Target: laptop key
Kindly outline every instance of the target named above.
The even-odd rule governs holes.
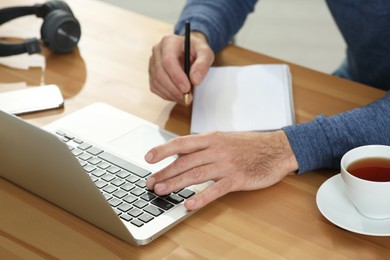
[[[96,169],[94,166],[90,165],[86,165],[83,167],[85,171],[89,173]]]
[[[145,208],[144,209],[145,211],[156,217],[160,215],[164,212],[163,210],[157,207],[152,205],[149,205]]]
[[[180,196],[186,199],[190,197],[196,193],[188,189],[185,189],[181,191],[177,194]]]
[[[98,157],[111,163],[119,167],[129,171],[143,178],[151,174],[151,172],[136,165],[122,159],[112,154],[107,152],[104,152],[100,154],[99,153]]]
[[[111,199],[112,197],[112,195],[111,194],[103,193],[103,195],[107,201]]]
[[[98,166],[98,167],[102,169],[106,169],[112,165],[106,162],[107,161],[103,161],[99,163]]]
[[[120,218],[124,219],[124,220],[129,222],[130,221],[133,219],[130,215],[126,214],[122,214],[121,213]]]
[[[65,136],[67,134],[61,130],[57,130],[55,133],[61,136]]]
[[[137,217],[141,215],[142,213],[142,211],[136,208],[134,208],[127,213],[134,217]]]
[[[123,199],[123,200],[129,203],[132,203],[137,200],[137,199],[138,198],[133,195],[130,194]]]
[[[185,200],[181,197],[173,193],[165,197],[166,200],[175,204],[178,204],[184,201]]]
[[[88,163],[95,165],[101,162],[101,159],[94,157],[90,159],[89,158]]]
[[[110,184],[102,189],[104,190],[104,191],[108,193],[112,193],[116,191],[118,188]]]
[[[126,191],[129,191],[135,188],[136,187],[132,184],[130,183],[126,183],[121,186],[119,187],[122,189]]]
[[[143,226],[143,222],[142,222],[137,219],[133,219],[130,223],[131,223],[136,226],[139,227]]]
[[[137,176],[133,175],[132,175],[128,177],[127,176],[126,180],[132,183],[134,183],[138,181],[139,180],[140,180]]]
[[[159,197],[158,197],[154,199],[151,203],[165,210],[167,210],[173,207],[174,205],[163,199]]]
[[[83,160],[86,161],[87,161],[92,158],[92,155],[91,155],[87,153],[83,153],[83,154],[78,155],[78,158]]]
[[[101,178],[106,181],[109,182],[113,180],[114,178],[115,180],[115,176],[111,174],[107,173],[108,174],[103,175]]]
[[[114,207],[114,211],[118,216],[122,214],[123,213],[119,210],[115,208]]]
[[[74,136],[70,135],[69,133],[65,133],[65,136],[64,137],[68,138],[70,140],[74,139]]]
[[[145,201],[140,199],[138,200],[132,204],[138,208],[142,208],[146,206],[147,205],[149,204]]]
[[[129,176],[131,174],[129,172],[122,170],[121,170],[115,174],[117,175],[117,176],[123,179]]]
[[[76,148],[82,149],[80,150],[85,150],[91,147],[92,145],[86,142],[85,142],[81,144]]]
[[[99,180],[95,182],[95,185],[100,189],[101,189],[106,186],[107,186],[107,183],[101,180]]]
[[[62,142],[66,143],[70,140],[65,137],[58,137]]]
[[[83,153],[83,151],[79,149],[75,148],[77,149],[73,149],[72,151],[73,155],[78,156]]]
[[[142,180],[139,180],[138,182],[134,183],[141,188],[145,188],[146,186],[146,180],[140,179]]]
[[[136,196],[139,196],[143,194],[144,192],[145,194],[145,190],[141,189],[137,187],[135,189],[131,190],[131,193]]]
[[[83,167],[87,165],[88,163],[82,160],[78,160],[81,166]]]
[[[143,214],[139,217],[137,218],[143,222],[147,223],[151,221],[154,217],[153,217],[150,215],[145,213]]]
[[[131,207],[133,206],[127,203],[122,203],[122,204],[118,206],[118,209],[124,212],[126,212],[134,207]]]
[[[113,195],[118,198],[122,198],[127,195],[127,192],[126,192],[122,190],[117,190]]]
[[[144,194],[140,197],[146,201],[150,201],[155,198],[156,198],[156,194],[155,196],[153,193],[148,192]]]
[[[83,141],[77,138],[74,138],[73,141],[78,144],[84,143],[83,142]]]
[[[102,151],[103,153],[103,150],[94,146],[93,146],[89,148],[88,147],[87,152],[95,156],[101,153]]]
[[[105,173],[106,172],[100,169],[96,169],[94,170],[90,173],[93,173],[91,174],[97,177],[100,177],[104,175]]]
[[[122,201],[114,197],[108,201],[109,203],[112,207],[116,207],[122,203]]]
[[[120,186],[124,184],[125,182],[123,179],[117,178],[115,180],[111,181],[112,184],[119,187]]]
[[[120,168],[112,165],[113,166],[111,166],[107,169],[105,169],[109,172],[114,174],[117,173],[121,170]]]

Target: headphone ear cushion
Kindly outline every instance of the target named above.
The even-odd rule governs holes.
[[[76,47],[81,35],[81,30],[80,25],[76,18],[70,13],[60,9],[58,9],[50,12],[44,19],[41,29],[41,36],[46,46],[50,49],[55,53],[66,53],[72,51]]]

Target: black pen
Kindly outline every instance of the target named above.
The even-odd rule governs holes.
[[[191,30],[190,23],[191,22],[187,21],[185,23],[185,30],[184,57],[184,71],[190,81],[190,32]],[[184,103],[187,105],[189,105],[189,96],[190,92],[186,92],[183,97],[184,99]]]

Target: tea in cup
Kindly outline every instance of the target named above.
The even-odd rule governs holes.
[[[360,214],[366,217],[374,219],[381,219],[390,218],[390,146],[382,145],[368,145],[355,148],[347,152],[341,159],[341,174],[345,187],[346,192],[348,197]]]

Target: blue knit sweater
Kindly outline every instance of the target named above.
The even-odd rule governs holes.
[[[299,168],[298,173],[302,173],[321,168],[338,168],[341,157],[345,152],[354,147],[367,144],[383,144],[390,145],[390,94],[388,93],[385,97],[366,106],[329,117],[319,115],[312,121],[282,128],[287,136],[298,161]],[[386,90],[390,90],[390,1],[384,0],[373,0],[368,2],[364,0],[326,0],[329,8],[347,44],[346,58],[344,63],[334,74],[338,76]],[[178,21],[175,28],[175,33],[184,34],[184,20],[190,20],[192,30],[199,31],[205,34],[213,51],[217,52],[229,42],[243,25],[248,14],[253,11],[257,0],[188,0]]]

